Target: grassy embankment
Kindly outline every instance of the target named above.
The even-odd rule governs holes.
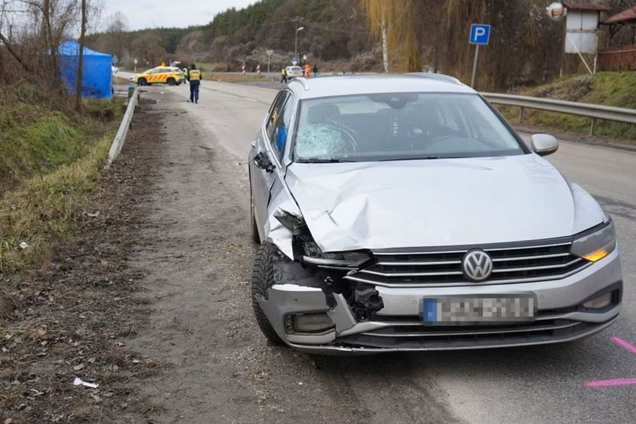
[[[632,72],[617,73],[609,72],[604,72],[593,75],[584,75],[564,77],[552,83],[531,88],[522,88],[517,94],[546,98],[636,109],[636,73]],[[548,130],[585,135],[589,134],[591,119],[568,115],[526,109],[524,114],[523,125],[535,128],[544,128]],[[616,139],[636,143],[636,125],[623,124],[607,121],[597,120],[595,135],[601,138]],[[502,107],[500,109],[512,123],[518,123],[519,113],[518,108]]]
[[[97,189],[100,177],[100,170],[116,131],[120,115],[120,106],[118,100],[106,101],[85,101],[85,115],[81,117],[72,112],[66,99],[56,99],[28,85],[0,87],[0,198],[0,277],[26,269],[41,266],[49,258],[57,241],[70,235],[73,223],[90,211],[91,200]]]

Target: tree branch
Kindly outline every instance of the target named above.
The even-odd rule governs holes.
[[[6,47],[9,52],[24,69],[25,71],[30,72],[31,72],[30,68],[22,59],[13,48],[10,43],[8,39],[1,33],[0,34],[0,40]]]

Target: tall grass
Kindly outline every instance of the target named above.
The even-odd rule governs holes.
[[[19,186],[22,182],[37,176],[44,176],[54,171],[61,166],[70,164],[86,155],[93,143],[112,128],[114,118],[119,114],[116,101],[101,101],[91,100],[85,102],[86,116],[77,116],[68,105],[68,99],[61,96],[55,101],[55,93],[42,94],[29,85],[0,88],[0,165],[0,195]]]
[[[116,101],[85,101],[86,116],[82,117],[76,115],[69,109],[65,110],[63,101],[56,103],[25,86],[0,89],[0,205],[0,275],[19,271],[26,268],[41,265],[51,253],[57,239],[67,236],[74,222],[88,210],[100,176],[100,165],[104,160],[117,128],[119,113]]]

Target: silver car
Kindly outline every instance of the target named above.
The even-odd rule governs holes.
[[[300,78],[304,76],[304,71],[302,70],[304,69],[299,66],[287,66],[286,68],[286,72],[287,76],[291,79],[296,78]]]
[[[253,307],[259,327],[270,341],[315,354],[465,349],[533,345],[571,341],[593,334],[611,325],[619,315],[623,286],[621,265],[612,221],[588,193],[565,177],[541,157],[558,151],[558,140],[546,134],[534,135],[528,147],[501,115],[475,91],[451,77],[433,74],[410,74],[399,76],[356,76],[294,81],[277,95],[249,154],[252,234],[260,245],[252,274]]]

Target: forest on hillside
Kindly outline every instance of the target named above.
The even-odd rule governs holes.
[[[391,50],[390,71],[399,72],[408,69],[404,58],[416,55],[418,67],[447,73],[466,79],[471,72],[473,49],[467,42],[470,22],[490,23],[493,28],[491,44],[482,50],[482,85],[497,89],[544,82],[561,73],[577,72],[580,60],[563,55],[564,23],[549,20],[545,11],[550,0],[424,0],[261,0],[243,9],[232,8],[216,15],[208,25],[183,29],[162,28],[131,32],[126,31],[126,20],[122,13],[113,17],[105,31],[90,37],[89,45],[116,54],[124,66],[130,67],[134,58],[139,58],[140,63],[155,66],[161,61],[180,60],[184,62],[211,63],[219,70],[239,70],[244,63],[249,71],[260,64],[265,68],[268,60],[267,50],[272,50],[271,65],[274,70],[288,63],[296,48],[296,33],[299,53],[307,56],[309,62],[318,64],[324,69],[353,72],[382,70],[382,52],[376,29],[378,23],[370,19],[370,7],[380,2],[390,9],[397,22],[387,22],[389,46]],[[616,12],[635,5],[636,0],[595,0]],[[405,34],[412,40],[410,47],[405,45]]]

